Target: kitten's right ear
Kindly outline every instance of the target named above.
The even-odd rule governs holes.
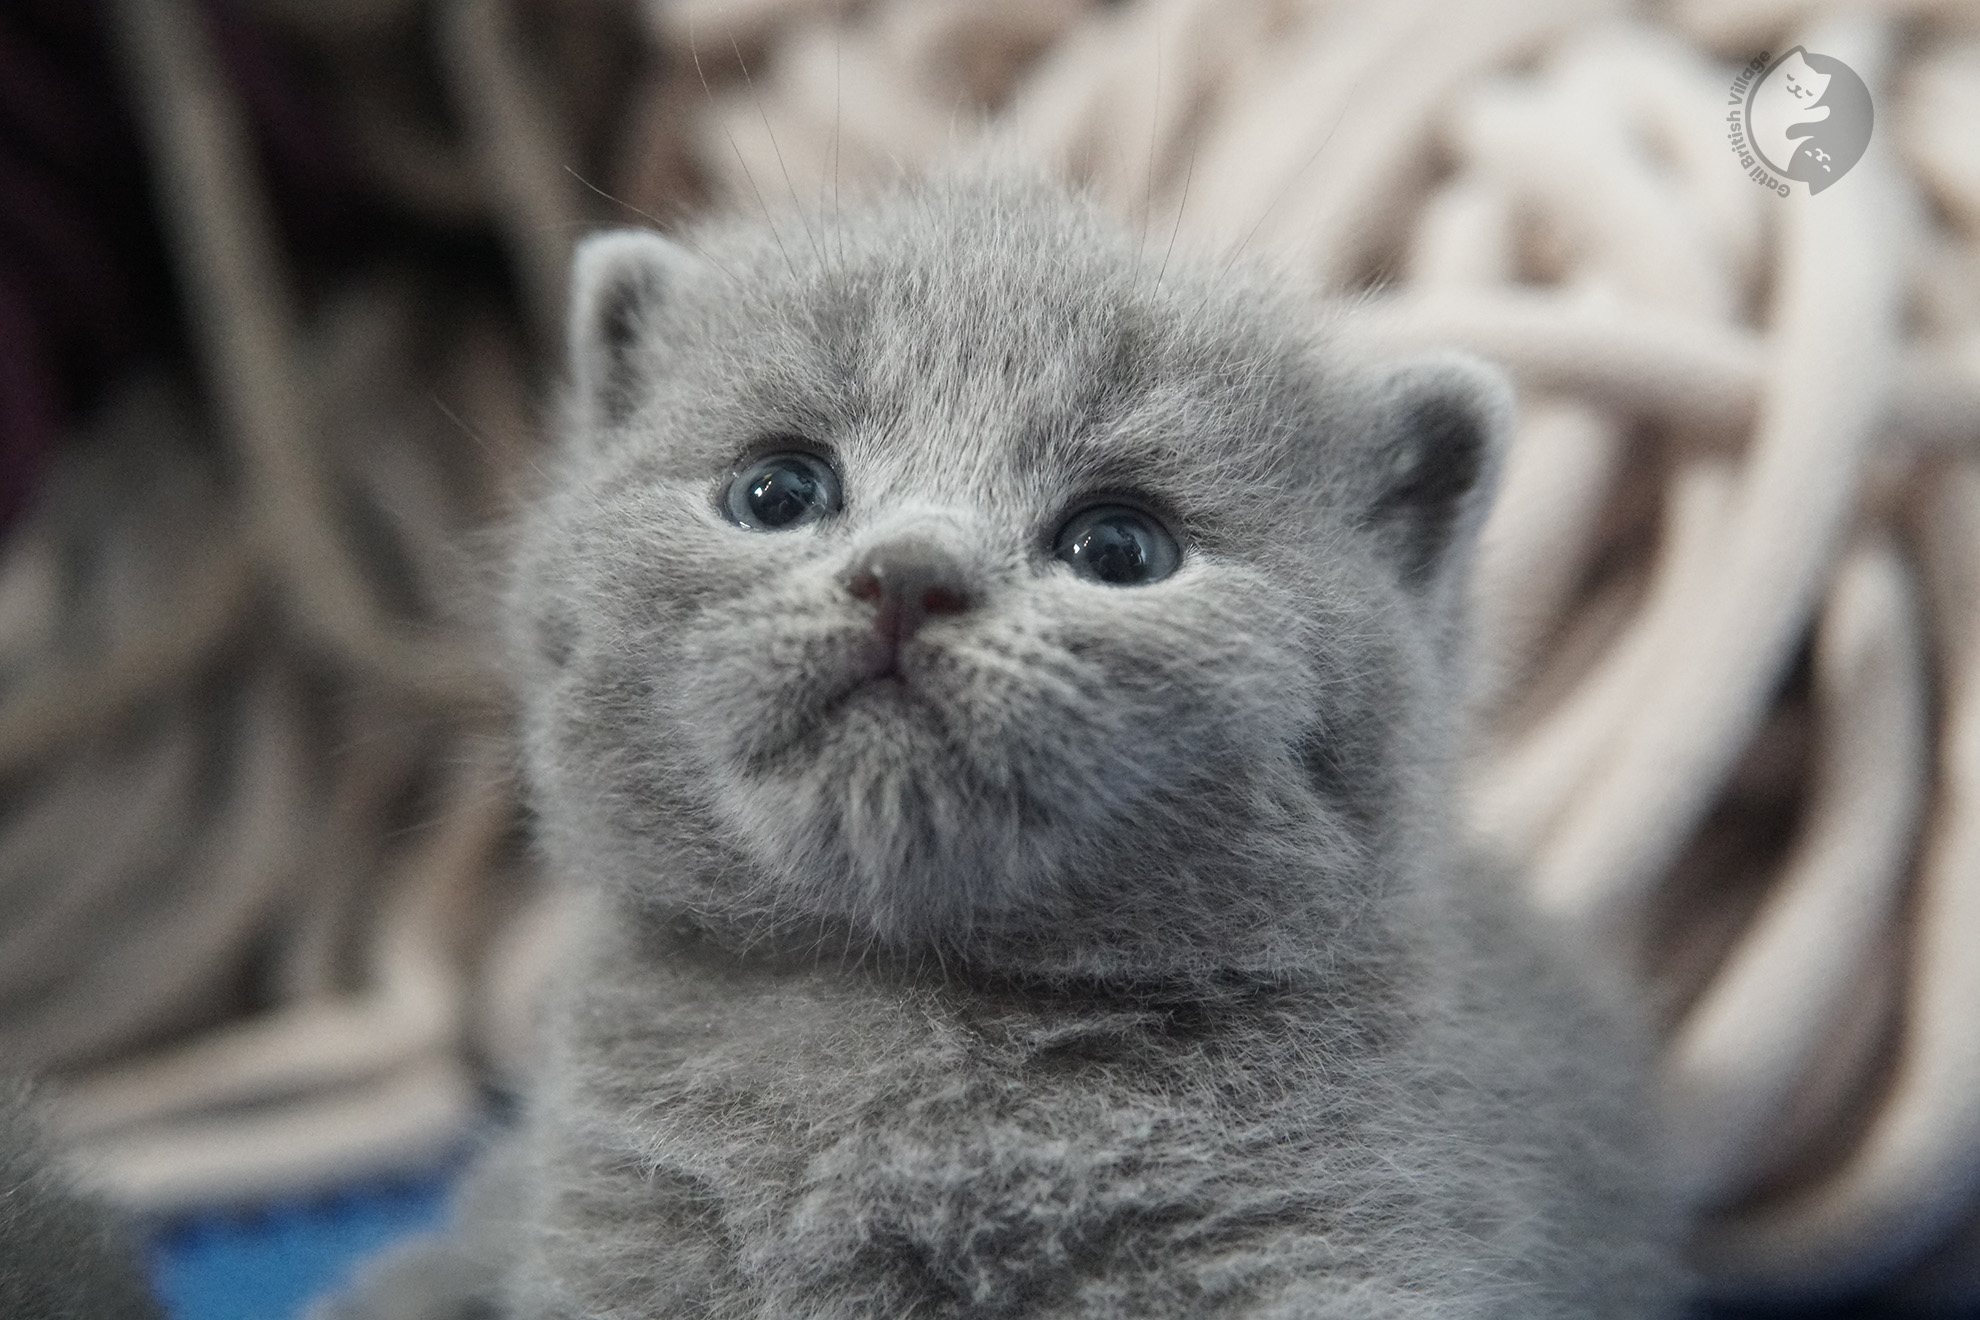
[[[699,266],[699,260],[677,243],[649,230],[626,229],[595,234],[580,242],[574,256],[568,344],[570,374],[578,402],[591,422],[606,426],[624,421],[636,407],[644,371],[641,359],[655,317]]]

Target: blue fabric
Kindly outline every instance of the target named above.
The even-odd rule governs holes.
[[[342,1285],[364,1259],[405,1236],[439,1227],[445,1222],[454,1173],[450,1170],[413,1178],[355,1187],[330,1196],[278,1203],[250,1210],[210,1211],[162,1224],[150,1240],[150,1262],[154,1281],[172,1320],[295,1320],[309,1303]],[[1892,1314],[1887,1307],[1870,1300],[1853,1305],[1812,1310],[1725,1307],[1700,1309],[1692,1320],[1867,1320]]]
[[[355,1187],[325,1197],[281,1202],[252,1209],[202,1212],[162,1224],[151,1237],[149,1262],[154,1283],[173,1320],[293,1320],[312,1301],[342,1285],[359,1263],[383,1247],[410,1234],[439,1227],[444,1222],[452,1178],[443,1171],[421,1177]]]

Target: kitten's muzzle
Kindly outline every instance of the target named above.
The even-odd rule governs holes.
[[[973,603],[962,563],[932,540],[916,537],[888,541],[863,553],[842,580],[846,590],[857,599],[874,603],[876,613],[866,661],[870,678],[898,675],[901,645],[932,616],[964,613]]]

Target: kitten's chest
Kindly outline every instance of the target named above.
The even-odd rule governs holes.
[[[706,967],[661,968],[635,996],[608,995],[590,1007],[572,1047],[590,1056],[601,1099],[675,1125],[716,1124],[737,1131],[759,1118],[815,1140],[838,1128],[882,1126],[932,1106],[977,1106],[987,1116],[1012,1114],[1031,1097],[1068,1103],[1125,1100],[1138,1090],[1169,1089],[1202,1069],[1200,1059],[1163,1012],[1074,1005],[1038,1006],[990,999],[953,987],[881,980],[840,971],[709,973]]]
[[[1142,1161],[1159,1148],[1213,1140],[1210,1134],[1274,1130],[1287,1108],[1309,1110],[1322,1075],[1351,1051],[1295,1003],[1218,1011],[1195,1004],[1039,998],[821,969],[791,972],[684,961],[651,968],[638,987],[600,996],[579,1019],[569,1048],[584,1056],[585,1104],[643,1163],[672,1162],[716,1176],[820,1187],[856,1164],[912,1183],[938,1164],[952,1177],[982,1176],[994,1184],[1027,1159],[1077,1169],[1097,1150]]]
[[[1202,1231],[1256,1217],[1275,1234],[1338,1214],[1345,1184],[1325,1173],[1367,1124],[1366,1088],[1341,1088],[1326,1079],[1345,1057],[1317,1014],[1289,1002],[1216,1012],[1182,1003],[1045,1001],[819,971],[795,974],[681,964],[598,993],[569,1021],[570,1103],[551,1118],[562,1126],[553,1143],[592,1174],[567,1204],[583,1223],[639,1207],[630,1239],[677,1269],[688,1260],[728,1281],[694,1284],[752,1295],[895,1297],[881,1313],[907,1315],[999,1297],[1064,1286],[1071,1261],[1104,1273],[1115,1250],[1156,1250],[1151,1232],[1181,1252]]]

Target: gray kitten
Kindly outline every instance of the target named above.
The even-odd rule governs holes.
[[[1452,804],[1465,572],[1509,415],[1503,384],[1457,357],[1384,370],[1359,362],[1261,278],[1161,268],[1087,205],[1044,183],[971,173],[913,185],[839,216],[704,229],[686,246],[646,232],[594,237],[576,259],[569,439],[523,534],[510,611],[523,657],[524,748],[544,852],[591,899],[522,1146],[501,1176],[517,1190],[478,1230],[485,1296],[452,1314],[635,1320],[903,1317],[1634,1317],[1664,1314],[1676,1294],[1670,1220],[1647,1164],[1638,1042],[1459,841]]]

